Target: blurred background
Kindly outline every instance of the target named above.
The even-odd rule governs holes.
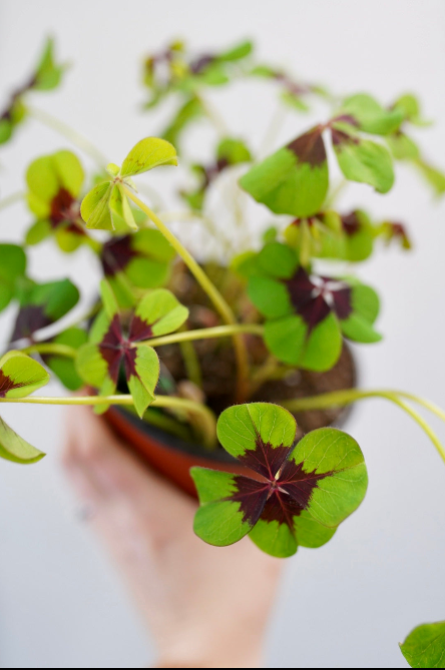
[[[263,60],[288,66],[305,80],[326,84],[341,95],[366,90],[386,104],[408,90],[418,93],[423,103],[425,116],[437,124],[418,135],[428,158],[445,169],[445,3],[441,0],[303,0],[226,0],[221,5],[200,0],[150,0],[57,2],[53,0],[0,0],[0,108],[12,88],[26,79],[47,34],[56,37],[59,57],[73,64],[60,91],[35,97],[35,104],[61,118],[87,136],[117,164],[138,139],[159,132],[163,118],[139,113],[145,95],[140,82],[143,57],[179,35],[201,51],[223,48],[247,36],[255,40]],[[375,400],[356,408],[346,428],[365,450],[370,476],[370,492],[360,511],[344,524],[333,541],[318,552],[303,550],[290,562],[268,638],[268,665],[278,667],[408,667],[397,647],[415,625],[445,619],[445,525],[445,467],[421,430],[396,408]],[[59,455],[63,438],[63,409],[10,407],[1,412],[3,417],[49,456],[38,465],[27,469],[2,461],[0,465],[0,667],[99,668],[139,667],[155,661],[150,644],[109,562],[87,527],[59,469]],[[351,188],[342,198],[343,207],[368,206],[375,216],[408,223],[416,249],[407,255],[395,248],[379,253],[358,272],[383,295],[383,312],[379,325],[386,338],[380,345],[358,349],[362,387],[400,388],[425,396],[445,407],[444,376],[445,200],[437,202],[409,168],[398,168],[396,189],[383,198],[364,185]],[[70,145],[54,133],[31,121],[0,154],[0,198],[23,188],[25,168],[32,158]],[[251,85],[247,99],[236,90],[211,95],[230,125],[256,143],[263,134],[276,102],[260,83]],[[50,243],[32,257],[32,271],[37,278],[57,278],[68,274],[80,285],[86,299],[94,293],[97,274],[88,254],[59,258]],[[19,240],[31,219],[22,206],[0,213],[1,240]],[[281,140],[291,139],[315,121],[290,114]],[[5,341],[10,331],[11,312],[0,319],[0,337]],[[432,422],[445,438],[445,427]],[[49,393],[62,393],[55,383]]]

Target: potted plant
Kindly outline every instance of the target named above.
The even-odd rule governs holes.
[[[348,342],[371,344],[382,340],[377,328],[379,296],[357,278],[355,268],[381,246],[396,241],[406,250],[411,246],[406,226],[393,221],[376,222],[366,211],[338,212],[337,195],[350,182],[366,183],[381,195],[393,188],[396,161],[411,163],[439,195],[445,193],[445,176],[426,161],[410,134],[410,125],[425,126],[416,96],[406,93],[386,107],[365,92],[338,98],[320,86],[302,83],[280,68],[256,62],[252,43],[246,41],[225,52],[197,55],[178,42],[145,60],[144,83],[150,94],[147,111],[173,100],[177,110],[160,136],[142,139],[119,165],[107,162],[93,145],[61,122],[29,105],[30,95],[58,87],[66,69],[56,61],[51,39],[29,81],[15,91],[0,118],[0,144],[9,142],[30,115],[59,131],[96,161],[99,171],[87,177],[79,156],[67,149],[33,159],[26,173],[26,201],[32,222],[21,245],[0,244],[0,310],[15,302],[17,310],[8,348],[0,362],[0,403],[90,405],[133,444],[151,465],[202,502],[195,521],[196,534],[210,544],[223,547],[249,536],[260,549],[281,559],[295,554],[299,547],[318,548],[330,541],[340,524],[361,505],[368,484],[364,457],[356,440],[332,425],[342,419],[343,408],[363,398],[382,397],[402,408],[424,429],[445,461],[445,451],[435,433],[411,405],[419,404],[445,420],[445,413],[428,401],[403,392],[356,389],[355,360]],[[260,154],[230,131],[206,97],[206,88],[248,82],[255,77],[279,92],[279,109]],[[31,279],[26,258],[47,239],[68,255],[86,247],[104,275],[100,287],[92,287],[90,311],[70,327],[56,327],[79,301],[79,290],[66,277],[42,284]],[[176,165],[189,130],[196,124],[213,124],[217,137],[210,162],[179,159],[188,167],[190,184],[178,192],[183,207],[180,212],[166,210],[144,176],[151,170]],[[413,667],[444,667],[443,623],[414,631],[401,650]],[[21,464],[38,462],[44,455],[0,419],[0,456]],[[306,122],[304,129],[276,151],[275,133],[283,112],[307,114],[315,104],[322,107],[320,123]],[[188,220],[203,233],[197,259],[169,224]],[[219,190],[236,226],[217,228],[208,203]],[[89,390],[81,395],[47,398],[31,395],[48,383],[52,372],[69,391]],[[269,225],[250,227],[243,203],[259,203],[254,216],[267,212]],[[14,194],[0,202],[3,209],[24,196]],[[331,178],[337,162],[340,182]]]

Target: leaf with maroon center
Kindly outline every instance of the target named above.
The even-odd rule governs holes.
[[[75,307],[80,296],[77,288],[69,279],[41,284],[26,280],[18,295],[20,306],[11,338],[11,343],[23,339],[33,340],[36,332],[51,325],[59,320]]]
[[[255,273],[249,278],[248,291],[249,297],[266,319],[265,330],[265,342],[272,353],[283,362],[303,368],[322,372],[333,367],[339,358],[342,347],[342,334],[355,341],[368,343],[380,341],[381,337],[373,328],[379,312],[379,300],[374,291],[352,279],[341,280],[309,274],[304,268],[298,266],[298,260],[293,250],[286,245],[275,242],[267,244],[255,259]]]
[[[384,193],[389,192],[394,184],[395,178],[392,158],[387,148],[381,144],[367,139],[363,139],[357,131],[358,123],[354,117],[347,115],[343,115],[335,118],[328,124],[331,131],[332,144],[342,173],[350,181],[369,184],[374,187],[377,192]]]
[[[0,399],[18,399],[27,397],[50,381],[50,377],[47,371],[37,361],[18,351],[10,351],[0,359]],[[35,463],[43,458],[44,454],[33,447],[18,435],[0,418],[0,458],[23,464]]]
[[[80,203],[79,199],[84,181],[84,172],[81,164],[76,155],[69,151],[61,151],[54,154],[37,158],[29,167],[27,173],[27,180],[28,190],[27,199],[29,208],[38,219],[28,231],[26,241],[30,245],[36,245],[54,233],[57,242],[62,251],[69,253],[77,249],[87,237],[80,215]]]
[[[133,288],[146,289],[157,288],[166,284],[170,275],[171,263],[175,256],[175,251],[159,231],[152,229],[146,229],[131,235],[113,238],[104,244],[101,255],[101,259],[104,275],[112,288],[121,307],[133,307],[135,301]]]
[[[124,373],[138,414],[142,417],[149,405],[153,402],[155,389],[159,378],[159,362],[156,352],[149,345],[150,338],[174,332],[188,319],[188,310],[180,304],[168,290],[160,289],[147,294],[138,305],[127,326],[120,311],[115,297],[109,284],[104,280],[101,285],[102,302],[105,308],[97,318],[90,333],[90,342],[79,349],[77,360],[77,372],[86,383],[100,390],[100,395],[107,396],[115,393],[119,380],[121,369]],[[108,407],[104,404],[99,407],[99,412],[107,411]]]
[[[225,450],[246,467],[246,475],[236,475],[193,467],[191,473],[197,487],[201,505],[195,519],[195,532],[201,539],[214,546],[225,546],[235,543],[247,535],[266,553],[283,558],[295,554],[299,545],[312,548],[320,547],[332,538],[339,524],[355,511],[363,499],[367,489],[367,475],[362,452],[356,442],[346,434],[334,429],[321,429],[306,436],[295,446],[297,425],[293,416],[283,408],[271,404],[258,403],[229,408],[221,416],[218,423],[218,437]]]
[[[256,201],[266,205],[271,211],[277,214],[287,214],[297,217],[308,217],[318,213],[325,200],[329,185],[329,175],[326,150],[323,138],[323,126],[317,126],[301,136],[251,169],[240,181],[241,187],[251,195]]]

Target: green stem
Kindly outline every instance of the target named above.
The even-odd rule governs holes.
[[[179,332],[169,335],[150,339],[143,343],[153,347],[158,347],[176,343],[200,340],[205,339],[212,339],[226,337],[243,334],[252,334],[262,336],[264,332],[264,327],[256,324],[237,324],[235,325],[223,326],[189,331]]]
[[[16,192],[7,197],[0,201],[0,211],[4,210],[13,205],[23,201],[26,197],[26,194],[23,192]]]
[[[86,154],[90,156],[97,164],[100,168],[104,168],[108,162],[107,158],[86,138],[64,122],[54,117],[45,111],[32,107],[27,109],[31,116],[43,124],[62,135]]]
[[[206,115],[213,125],[218,134],[223,138],[229,135],[229,132],[226,124],[219,112],[216,108],[209,100],[205,98],[201,94],[197,96],[203,108]]]
[[[77,356],[77,350],[67,345],[52,343],[38,343],[20,350],[23,354],[30,354],[37,353],[45,355],[51,355],[58,356],[75,359]]]
[[[237,323],[234,313],[224,298],[194,258],[156,214],[128,188],[124,187],[127,197],[145,213],[157,227],[179,255],[202,288],[208,296],[225,322],[230,325],[236,325]],[[238,367],[237,402],[242,402],[247,396],[247,384],[249,376],[249,366],[246,346],[240,334],[237,333],[233,335]]]
[[[379,398],[388,400],[398,406],[412,417],[424,431],[432,441],[444,462],[445,460],[445,449],[436,434],[427,423],[419,414],[400,398],[401,395],[413,401],[421,404],[437,414],[439,410],[439,416],[445,420],[445,414],[432,404],[409,394],[399,393],[396,391],[378,390],[372,391],[362,391],[351,389],[352,390],[339,391],[303,399],[284,401],[280,403],[293,413],[335,407],[343,407],[358,401],[371,398]]]
[[[331,193],[328,196],[323,209],[331,209],[336,203],[338,199],[349,183],[347,179],[342,179],[333,189]]]
[[[212,411],[204,405],[191,400],[167,396],[157,396],[154,401],[150,406],[159,408],[176,409],[195,414],[200,417],[200,422],[203,432],[203,437],[206,448],[213,449],[217,444],[216,431],[216,420]],[[0,403],[64,406],[92,406],[101,405],[134,406],[133,398],[129,395],[115,395],[113,396],[95,396],[54,398],[48,397],[29,397],[20,399],[8,398],[0,398]]]

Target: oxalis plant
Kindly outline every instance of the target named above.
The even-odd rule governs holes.
[[[0,200],[0,210],[25,200],[31,221],[22,244],[0,244],[0,310],[15,304],[15,318],[5,355],[0,359],[0,402],[52,405],[91,405],[99,414],[118,404],[147,422],[202,445],[203,452],[223,448],[244,467],[244,475],[194,467],[192,474],[201,503],[195,522],[196,535],[214,546],[228,546],[248,535],[261,550],[280,558],[293,556],[299,547],[317,548],[325,545],[364,499],[368,481],[364,457],[356,440],[335,428],[321,428],[302,436],[294,416],[304,411],[342,407],[366,398],[385,398],[406,412],[421,426],[445,461],[445,451],[435,433],[413,405],[420,405],[445,420],[445,412],[428,401],[400,391],[351,389],[266,403],[254,400],[269,383],[291,379],[299,370],[325,374],[337,365],[347,340],[368,345],[382,340],[376,326],[380,306],[378,294],[356,277],[356,267],[380,247],[395,242],[408,251],[411,245],[406,226],[390,220],[376,221],[364,210],[338,211],[337,197],[350,182],[366,183],[381,195],[393,188],[395,163],[411,164],[438,196],[445,192],[445,176],[427,161],[411,134],[412,128],[426,126],[417,97],[406,93],[385,107],[365,92],[338,98],[322,87],[302,82],[281,68],[257,62],[250,41],[226,51],[196,55],[178,41],[145,60],[143,81],[149,97],[144,109],[174,108],[174,114],[160,136],[141,139],[120,164],[110,163],[94,145],[59,120],[33,106],[36,95],[59,86],[66,68],[57,62],[51,39],[30,79],[13,93],[0,117],[0,145],[11,141],[30,116],[55,129],[97,164],[88,177],[78,156],[67,148],[32,160],[26,173],[25,191]],[[261,149],[257,151],[229,130],[207,93],[214,87],[249,84],[250,80],[261,81],[279,96],[278,108]],[[28,256],[46,240],[67,255],[86,248],[104,276],[99,287],[92,287],[90,311],[67,327],[67,316],[79,301],[79,291],[69,278],[37,283],[28,273]],[[222,349],[212,349],[214,357],[229,350],[236,365],[231,400],[217,417],[204,391],[207,371],[195,347],[201,341],[220,341]],[[445,623],[422,626],[409,636],[401,650],[412,667],[445,667]],[[179,191],[183,209],[178,212],[166,210],[151,183],[135,181],[150,170],[178,164],[178,153],[190,179]],[[226,252],[224,259],[194,258],[170,223],[193,221]],[[22,464],[37,463],[44,455],[0,419],[0,457]],[[235,252],[209,214],[208,201],[222,183],[229,184],[225,203],[238,222]],[[217,138],[208,163],[191,159],[181,149],[196,124],[215,128]],[[308,114],[313,108],[320,109],[321,123],[305,122],[306,131],[293,135],[284,148],[272,151],[284,115]],[[262,205],[272,225],[250,236],[241,194]],[[89,390],[83,395],[49,398],[31,395],[48,383],[52,372],[69,391]],[[169,372],[163,352],[178,344],[186,376],[180,385]],[[184,301],[184,285],[201,296],[198,318]],[[336,170],[343,178],[338,182],[330,176]],[[138,188],[149,197],[138,198]]]

